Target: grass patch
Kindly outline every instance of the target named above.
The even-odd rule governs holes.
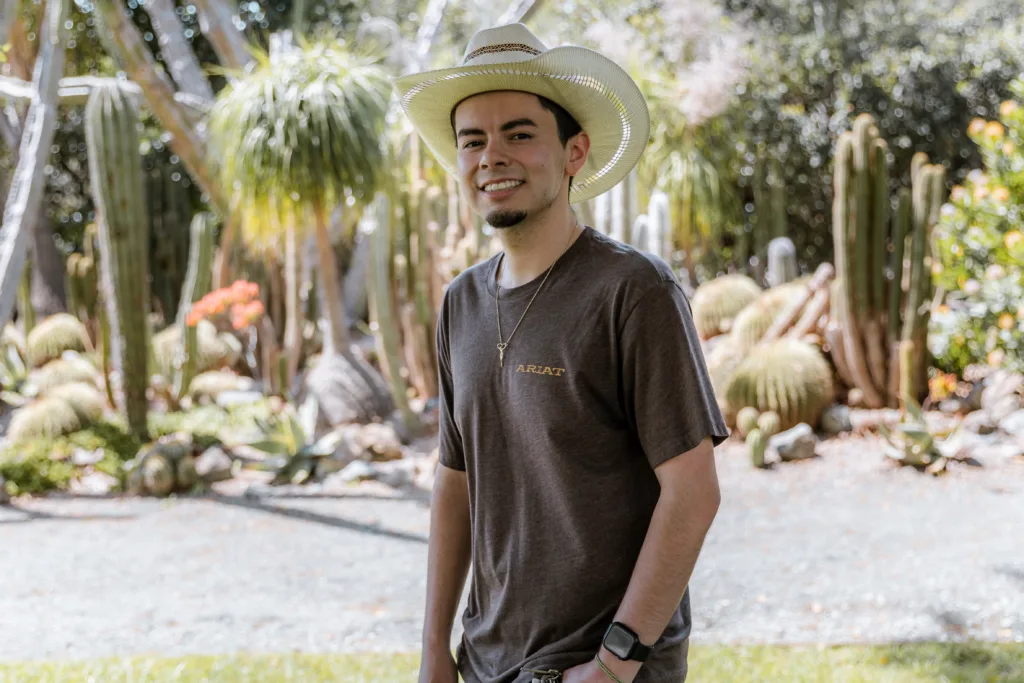
[[[801,647],[758,646],[744,647],[698,645],[691,648],[689,683],[738,683],[755,682],[816,683],[913,683],[926,682],[999,683],[1024,681],[1024,644],[996,644],[974,643],[940,644],[927,643],[885,646]],[[419,664],[419,653],[361,655],[312,655],[308,654],[205,656],[158,658],[141,657],[80,662],[30,662],[0,665],[0,683],[86,683],[93,680],[108,683],[146,683],[151,682],[196,683],[215,680],[219,683],[284,683],[342,681],[349,683],[406,683],[414,680]]]

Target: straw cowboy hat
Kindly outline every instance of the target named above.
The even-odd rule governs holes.
[[[541,95],[559,104],[576,119],[591,141],[588,158],[571,185],[570,202],[581,202],[603,193],[618,183],[638,162],[648,143],[650,128],[648,108],[640,90],[627,73],[611,60],[592,50],[577,46],[547,47],[520,22],[479,31],[470,39],[461,65],[404,76],[393,80],[402,107],[425,142],[448,172],[456,176],[457,145],[451,125],[451,113],[455,105],[470,96],[488,91],[515,90]]]

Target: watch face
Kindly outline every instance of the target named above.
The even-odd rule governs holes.
[[[629,654],[633,641],[632,637],[625,631],[617,626],[613,626],[609,631],[605,640],[605,645],[612,653],[621,658],[626,658]]]

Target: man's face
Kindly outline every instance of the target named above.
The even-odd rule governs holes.
[[[586,135],[578,135],[565,146],[560,141],[554,114],[543,107],[536,95],[513,91],[500,91],[477,95],[463,101],[456,108],[454,119],[458,150],[458,171],[464,193],[474,210],[495,228],[507,228],[519,224],[529,216],[544,212],[555,202],[567,181],[565,173],[575,174],[582,165],[586,154],[586,146],[578,141]]]

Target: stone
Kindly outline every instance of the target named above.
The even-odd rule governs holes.
[[[215,398],[215,402],[219,407],[227,409],[234,406],[255,404],[263,400],[264,396],[262,392],[249,390],[227,390],[218,394]]]
[[[801,423],[790,429],[771,437],[768,442],[768,450],[778,455],[779,459],[784,462],[802,460],[815,457],[818,439],[809,424]]]
[[[979,410],[965,416],[962,425],[964,429],[977,434],[983,435],[987,435],[992,433],[998,429],[998,425],[991,417],[987,411]]]
[[[378,463],[374,463],[374,479],[394,488],[404,488],[413,484],[417,476],[417,462],[407,459]]]
[[[71,492],[78,495],[85,495],[102,496],[107,495],[119,485],[118,479],[103,472],[97,471],[91,471],[78,478],[72,480],[70,487]]]
[[[355,460],[338,472],[330,476],[328,479],[335,482],[349,483],[366,479],[373,479],[375,474],[375,470],[372,464],[362,460]]]
[[[6,481],[4,477],[0,475],[0,505],[9,504],[10,500],[10,496],[6,488]]]
[[[1020,409],[1009,414],[999,421],[999,428],[1008,433],[1018,437],[1024,437],[1024,409]]]
[[[358,442],[358,427],[352,426],[356,429],[340,428],[342,436],[335,450],[331,455],[321,458],[316,465],[316,478],[322,479],[342,470],[355,460],[363,459],[364,450]]]
[[[233,476],[232,469],[234,461],[220,448],[215,446],[205,450],[195,461],[194,468],[198,478],[207,483],[213,483],[229,479]]]
[[[824,411],[821,418],[821,427],[824,432],[830,435],[836,435],[845,432],[849,432],[853,429],[850,417],[850,408],[841,404],[833,404]]]
[[[968,411],[965,402],[956,397],[941,400],[938,406],[939,411],[947,415],[955,415]]]
[[[1010,414],[1024,407],[1020,393],[1024,388],[1024,375],[999,370],[985,378],[981,399],[981,406],[992,418],[996,422],[1000,422]]]
[[[103,459],[104,451],[100,448],[93,450],[78,448],[72,452],[71,459],[72,463],[77,466],[82,467],[99,463]]]
[[[362,427],[360,431],[360,441],[367,457],[376,461],[386,461],[402,459],[402,444],[394,427],[388,424],[378,423],[370,423]]]

